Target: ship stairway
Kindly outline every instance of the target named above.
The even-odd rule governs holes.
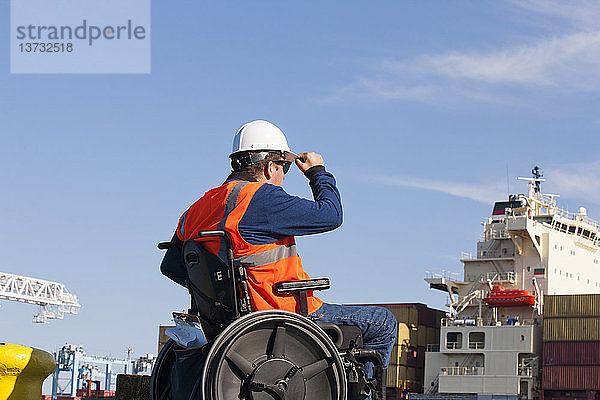
[[[470,305],[471,301],[477,299],[482,299],[484,296],[484,291],[479,289],[478,290],[474,290],[467,295],[461,298],[460,301],[456,302],[453,306],[455,314],[456,315],[460,314],[466,307]]]
[[[438,392],[439,384],[439,374],[438,374],[435,379],[431,386],[426,390],[425,394],[434,394]]]
[[[453,316],[456,316],[462,312],[467,306],[472,305],[471,302],[476,299],[482,299],[484,296],[484,291],[477,288],[481,285],[484,274],[481,274],[478,278],[473,281],[469,287],[467,294],[456,301],[450,298],[450,304],[448,304],[450,311]]]
[[[535,277],[533,277],[532,280],[534,290],[535,298],[535,302],[534,307],[537,311],[539,315],[543,315],[543,298],[544,300],[543,292],[540,288]]]

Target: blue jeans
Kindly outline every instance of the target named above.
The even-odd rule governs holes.
[[[385,365],[388,365],[392,349],[396,339],[397,331],[397,322],[393,314],[386,308],[374,306],[354,306],[323,303],[321,307],[309,316],[317,322],[333,323],[339,325],[354,325],[361,329],[363,336],[363,347],[369,349],[375,350],[381,357]],[[365,364],[368,377],[372,377],[373,371],[373,366],[370,362]]]

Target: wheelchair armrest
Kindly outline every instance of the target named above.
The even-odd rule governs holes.
[[[287,293],[294,293],[304,291],[325,290],[330,288],[330,283],[329,278],[319,278],[317,279],[303,280],[297,281],[293,281],[279,282],[274,285],[274,289],[276,294]]]

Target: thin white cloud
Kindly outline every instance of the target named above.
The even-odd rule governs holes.
[[[524,12],[539,16],[552,16],[561,20],[561,32],[540,38],[539,33],[523,42],[490,51],[449,52],[440,54],[421,55],[411,60],[389,60],[373,62],[371,71],[338,89],[331,95],[320,100],[323,102],[343,102],[354,99],[389,100],[398,99],[428,101],[439,101],[450,97],[454,101],[459,97],[469,100],[487,102],[509,102],[519,97],[518,90],[537,90],[543,93],[587,93],[600,91],[600,2],[559,2],[530,0],[506,2]]]
[[[409,71],[423,75],[429,74],[451,80],[461,80],[485,83],[495,85],[500,84],[553,87],[568,90],[598,90],[600,86],[600,31],[573,34],[542,40],[529,45],[517,46],[490,53],[479,54],[475,53],[468,54],[456,52],[434,56],[424,56],[411,63],[389,63],[388,69],[395,74]]]
[[[589,203],[600,204],[600,161],[584,163],[567,164],[547,169],[545,174],[549,180],[548,184],[551,189],[565,197],[577,199],[584,205]]]
[[[577,200],[579,205],[593,204],[600,205],[600,160],[591,162],[564,164],[554,166],[543,171],[547,180],[543,185],[543,192],[559,194],[564,198]],[[506,193],[503,182],[478,184],[461,182],[443,181],[432,179],[401,176],[388,176],[361,174],[356,177],[366,182],[390,186],[406,187],[433,191],[468,199],[487,204],[497,201],[506,197]],[[567,206],[558,199],[563,207]]]
[[[501,189],[501,184],[496,185],[484,184],[477,184],[454,182],[443,181],[419,178],[392,176],[366,175],[359,175],[358,178],[372,183],[374,182],[388,186],[393,186],[408,187],[439,192],[458,197],[465,198],[488,204],[507,196]]]
[[[579,30],[594,29],[598,29],[598,22],[600,18],[600,3],[596,0],[586,0],[568,1],[562,0],[558,1],[544,0],[508,0],[508,3],[530,13],[530,15],[540,15],[544,17],[556,17],[570,23],[572,27]]]

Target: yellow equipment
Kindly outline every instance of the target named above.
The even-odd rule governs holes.
[[[53,356],[45,351],[8,343],[0,343],[0,400],[22,400],[41,399],[42,385],[47,376],[53,372],[56,366]]]

